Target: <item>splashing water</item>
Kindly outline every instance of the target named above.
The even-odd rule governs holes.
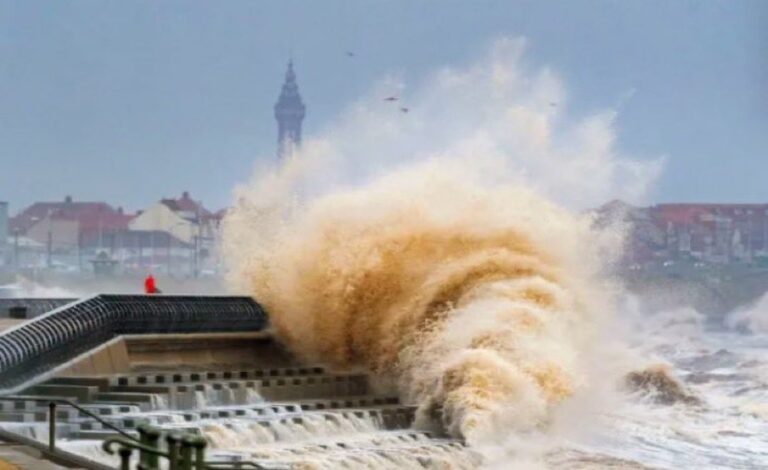
[[[546,426],[553,408],[582,385],[586,371],[581,352],[594,333],[592,324],[597,312],[604,311],[604,284],[597,279],[599,237],[589,229],[589,220],[575,216],[522,189],[482,184],[460,165],[432,162],[391,174],[363,188],[341,191],[314,200],[309,204],[268,206],[243,198],[226,220],[225,235],[231,257],[233,279],[248,290],[267,307],[279,336],[298,354],[313,360],[322,359],[341,367],[363,366],[393,379],[405,399],[419,404],[419,423],[473,441],[498,429],[528,431]]]
[[[150,402],[151,409],[156,410],[164,410],[169,408],[168,400],[166,396],[159,394],[151,394],[150,397],[151,401]]]
[[[266,307],[279,338],[307,362],[323,361],[341,368],[361,367],[375,372],[381,388],[396,387],[404,402],[418,405],[417,426],[461,438],[477,447],[514,435],[526,436],[553,427],[566,400],[593,385],[591,361],[615,290],[601,275],[602,263],[614,258],[619,244],[613,234],[593,231],[589,218],[573,214],[548,201],[553,198],[566,207],[588,207],[616,196],[637,201],[661,169],[663,161],[641,162],[626,158],[614,147],[613,115],[610,111],[572,120],[550,102],[566,103],[565,87],[551,69],[534,70],[524,64],[525,41],[503,38],[493,44],[486,56],[469,65],[441,69],[415,87],[387,79],[345,112],[323,135],[307,140],[298,154],[273,172],[262,170],[252,186],[238,189],[235,206],[224,220],[223,246],[233,290],[250,293]],[[381,90],[395,88],[414,106],[407,120],[381,109]],[[602,370],[602,383],[614,379]]]

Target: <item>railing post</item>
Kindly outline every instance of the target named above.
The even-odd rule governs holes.
[[[139,434],[139,442],[146,446],[159,450],[159,445],[160,432],[155,428],[147,424],[143,423],[137,427]],[[159,461],[157,455],[141,450],[139,451],[139,461],[142,468],[151,469],[155,469],[159,468]]]
[[[192,444],[195,450],[195,459],[194,470],[205,470],[205,450],[207,443],[205,439],[199,436],[194,436]]]
[[[56,447],[56,403],[52,401],[49,404],[49,451],[54,452]]]
[[[181,470],[192,470],[193,458],[193,442],[191,438],[185,435],[181,439],[180,462],[180,466]]]
[[[167,449],[169,461],[169,465],[168,470],[179,470],[179,438],[172,434],[168,434],[166,438],[167,445]]]
[[[120,470],[130,470],[130,457],[132,453],[132,449],[126,446],[122,446],[117,450],[121,460]]]

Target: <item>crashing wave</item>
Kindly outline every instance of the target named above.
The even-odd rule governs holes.
[[[466,173],[437,162],[390,175],[365,187],[336,192],[303,204],[264,204],[264,199],[243,197],[225,221],[225,233],[233,280],[265,304],[279,337],[297,354],[315,361],[322,359],[340,368],[362,366],[396,382],[405,400],[419,404],[418,424],[472,440],[502,428],[506,431],[539,429],[550,421],[552,410],[585,383],[586,365],[581,352],[593,338],[595,318],[606,309],[603,300],[606,290],[597,273],[599,243],[588,218],[576,216],[520,188],[481,185]]]

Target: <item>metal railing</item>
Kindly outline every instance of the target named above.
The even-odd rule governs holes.
[[[266,470],[266,468],[253,462],[211,462],[205,460],[206,440],[201,436],[189,433],[185,434],[168,433],[165,437],[165,449],[160,446],[162,433],[159,429],[146,424],[140,424],[137,429],[139,434],[139,439],[128,440],[124,438],[114,438],[105,440],[102,445],[102,449],[109,454],[117,453],[120,459],[120,470],[131,470],[131,461],[134,451],[138,451],[138,463],[135,467],[139,470],[160,470],[161,468],[171,470],[234,470],[243,469]]]
[[[134,450],[139,451],[138,470],[158,470],[162,469],[175,470],[239,470],[243,469],[266,470],[262,465],[247,461],[228,462],[222,461],[205,461],[206,440],[199,435],[170,433],[166,434],[166,449],[160,447],[161,430],[145,423],[137,426],[138,438],[70,400],[54,398],[48,403],[48,430],[47,457],[57,461],[70,463],[74,456],[69,452],[63,451],[56,446],[57,406],[62,405],[69,406],[95,420],[108,429],[117,433],[120,437],[106,439],[102,445],[102,449],[109,454],[117,453],[120,459],[120,469],[130,470],[130,463]],[[101,468],[104,466],[96,462],[81,460],[76,465],[87,468]],[[0,401],[21,401],[30,399],[23,396],[0,397]],[[3,430],[1,436],[8,435],[11,442],[19,442],[20,436]],[[161,458],[168,460],[168,466],[161,465]],[[35,445],[31,442],[20,442],[25,445]]]
[[[53,452],[56,448],[56,424],[57,420],[56,413],[57,404],[67,405],[74,408],[80,412],[95,420],[107,428],[118,433],[125,438],[131,440],[138,442],[139,440],[127,432],[86,409],[69,400],[63,399],[54,399],[49,404],[49,411],[48,415],[49,423],[49,450]]]
[[[0,395],[15,393],[46,378],[54,368],[118,336],[127,334],[204,333],[262,331],[267,325],[267,316],[259,304],[247,297],[207,296],[188,296],[98,295],[66,305],[0,333]]]
[[[116,432],[125,438],[138,441],[135,437],[111,423],[105,420],[96,414],[77,404],[69,400],[60,398],[51,398],[48,404],[48,447],[50,452],[55,452],[56,448],[56,429],[57,419],[56,415],[57,407],[60,404],[69,406],[90,417],[109,429]],[[0,401],[7,401],[16,402],[29,400],[29,397],[19,396],[1,396]]]

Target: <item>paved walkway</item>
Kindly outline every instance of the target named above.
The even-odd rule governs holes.
[[[0,470],[20,470],[18,469],[20,468],[15,465],[11,464],[6,461],[2,460],[0,460]]]
[[[65,468],[43,459],[41,453],[35,449],[2,441],[0,441],[0,470],[64,470]]]

